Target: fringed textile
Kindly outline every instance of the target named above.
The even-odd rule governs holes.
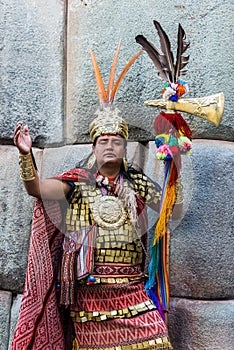
[[[173,160],[168,160],[165,166],[165,177],[163,186],[162,191],[161,207],[160,212],[160,216],[156,226],[155,234],[154,238],[153,245],[156,245],[160,238],[161,238],[166,234],[166,230],[168,222],[171,216],[172,211],[176,198],[175,182],[171,180],[172,176],[174,178],[175,165]]]
[[[165,321],[165,312],[167,312],[169,308],[169,284],[167,267],[168,261],[168,253],[167,249],[168,245],[167,238],[168,240],[168,224],[176,198],[175,185],[171,179],[174,178],[175,165],[172,159],[167,161],[166,160],[164,182],[162,192],[160,216],[156,226],[153,243],[150,249],[150,254],[151,258],[148,270],[149,278],[146,284],[146,288],[150,296],[155,302],[162,317]],[[156,297],[152,296],[155,292]]]

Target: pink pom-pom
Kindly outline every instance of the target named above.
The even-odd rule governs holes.
[[[187,137],[183,136],[181,136],[180,138],[179,136],[178,142],[180,150],[181,153],[183,154],[190,153],[192,148],[192,143]]]
[[[168,159],[172,158],[172,153],[168,145],[166,144],[162,145],[161,145],[158,149],[156,153],[157,158],[161,160]]]

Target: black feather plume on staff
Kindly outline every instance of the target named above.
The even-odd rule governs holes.
[[[170,41],[167,35],[158,22],[155,19],[153,22],[156,29],[158,33],[160,40],[161,52],[150,42],[142,35],[135,36],[136,42],[140,44],[147,53],[153,62],[158,72],[158,74],[161,79],[170,83],[175,83],[178,79],[180,75],[184,75],[187,71],[183,69],[187,64],[189,60],[189,56],[183,56],[184,52],[186,51],[189,46],[189,42],[186,40],[186,36],[184,31],[181,25],[179,23],[178,32],[177,55],[176,65],[174,62],[174,58],[173,54],[171,50],[171,46]]]
[[[169,72],[170,82],[174,83],[175,75],[175,70],[173,52],[172,54],[170,42],[168,37],[166,33],[158,22],[154,20],[153,22],[156,29],[157,29],[160,41],[161,48],[162,54],[160,57],[164,65],[165,66],[166,66]]]
[[[187,56],[183,56],[184,52],[187,50],[190,45],[189,41],[186,40],[186,37],[185,32],[181,25],[179,23],[178,31],[177,50],[177,57],[175,69],[175,81],[177,81],[180,76],[186,74],[187,70],[184,70],[184,67],[188,64],[189,60],[189,55]]]
[[[168,70],[168,69],[163,63],[160,57],[161,55],[154,45],[150,42],[142,35],[138,35],[136,38],[136,42],[140,44],[147,53],[153,62],[158,72],[159,77],[163,80],[166,81],[170,81],[170,73]]]

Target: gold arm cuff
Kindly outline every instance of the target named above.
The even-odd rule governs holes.
[[[21,179],[24,181],[30,181],[35,179],[34,169],[33,164],[32,156],[31,153],[30,153],[26,155],[20,153],[19,155],[20,173]]]
[[[178,204],[183,203],[183,189],[182,180],[180,176],[176,181],[175,188],[176,186],[176,200],[175,204]]]

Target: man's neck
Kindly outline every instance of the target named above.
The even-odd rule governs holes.
[[[105,164],[107,165],[103,165],[99,170],[100,174],[104,176],[105,177],[114,178],[119,175],[120,171],[120,167],[119,166],[117,167],[112,164],[109,165]]]

